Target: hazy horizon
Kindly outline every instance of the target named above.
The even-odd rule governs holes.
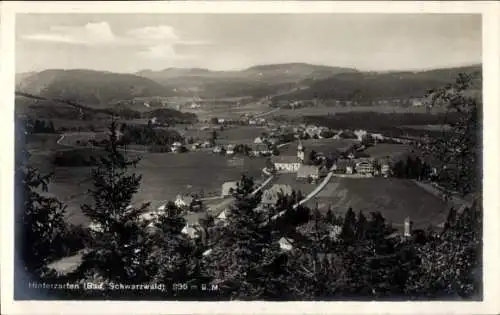
[[[122,73],[135,73],[142,70],[160,71],[169,68],[200,68],[215,71],[236,71],[260,65],[295,63],[303,63],[325,66],[352,68],[362,71],[386,72],[391,71],[420,71],[482,64],[481,16],[476,14],[334,14],[63,14],[18,14],[16,21],[16,74],[51,69],[84,69]]]
[[[351,67],[336,66],[316,64],[312,64],[303,62],[291,62],[287,63],[263,64],[258,64],[251,66],[243,68],[227,70],[214,69],[194,67],[169,67],[167,68],[154,70],[150,69],[140,69],[136,71],[132,72],[122,72],[103,70],[88,68],[50,68],[32,71],[16,72],[16,74],[20,74],[34,72],[42,72],[48,70],[84,70],[104,72],[109,72],[123,74],[136,74],[143,71],[152,71],[159,72],[171,69],[186,69],[184,70],[194,69],[207,70],[213,72],[223,72],[242,71],[251,68],[259,66],[284,65],[287,64],[306,64],[314,66],[339,67],[340,68],[349,68]],[[352,68],[361,72],[374,72],[378,73],[391,72],[421,72],[444,69],[465,67],[482,66],[481,62],[476,63],[469,63],[458,65],[453,65],[440,67],[430,68],[420,68],[402,69],[380,70],[367,70]]]

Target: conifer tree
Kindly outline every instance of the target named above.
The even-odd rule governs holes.
[[[358,213],[358,217],[356,227],[356,240],[360,241],[365,239],[367,227],[368,223],[366,218],[362,212],[361,211]]]
[[[266,224],[267,216],[263,213],[255,210],[260,201],[261,193],[250,195],[253,188],[253,179],[243,176],[234,194],[235,202],[231,208],[227,217],[227,224],[220,230],[220,238],[212,248],[211,253],[206,257],[205,264],[208,273],[214,277],[214,281],[225,296],[231,299],[247,300],[266,299],[276,299],[282,295],[283,285],[280,281],[279,274],[282,270],[279,258],[281,254],[279,248],[277,236],[273,235],[272,224]]]
[[[355,237],[356,221],[355,213],[353,211],[350,207],[345,215],[341,233],[340,237],[346,244],[350,244],[354,241]]]
[[[146,224],[140,219],[140,215],[147,209],[148,203],[136,208],[131,206],[132,198],[139,188],[141,176],[127,173],[128,169],[135,166],[140,159],[130,159],[118,150],[117,141],[117,122],[113,120],[109,128],[109,139],[105,149],[107,154],[94,159],[97,166],[92,170],[92,177],[94,188],[89,191],[93,199],[93,204],[83,204],[82,209],[84,214],[89,217],[94,227],[92,243],[88,252],[83,258],[82,271],[91,273],[91,276],[96,276],[106,280],[121,282],[137,282],[147,278],[144,262],[147,258],[148,250],[144,247],[147,239]]]
[[[46,266],[50,261],[62,255],[64,237],[67,231],[67,227],[64,219],[66,207],[56,198],[44,196],[43,192],[47,192],[51,174],[42,175],[38,169],[28,165],[29,155],[23,148],[25,137],[29,135],[23,124],[17,122],[15,135],[16,145],[15,168],[15,207],[16,211],[15,220],[16,224],[15,228],[16,236],[15,243],[19,253],[20,262],[24,269],[30,277],[42,278],[49,274]]]
[[[148,273],[151,275],[154,282],[169,285],[173,283],[181,283],[191,285],[201,281],[201,249],[202,245],[188,238],[182,231],[186,224],[185,220],[182,216],[182,210],[177,207],[172,201],[166,205],[165,212],[161,214],[153,225],[154,230],[150,238],[148,239],[150,252],[148,256],[148,261],[145,267],[149,268]],[[174,296],[177,294],[182,294],[182,292],[174,292]]]

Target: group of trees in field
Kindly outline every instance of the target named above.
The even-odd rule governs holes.
[[[430,114],[425,113],[389,113],[367,112],[348,112],[346,113],[336,113],[335,115],[321,116],[303,116],[302,121],[307,124],[314,124],[334,129],[351,130],[358,129],[369,130],[373,132],[380,132],[387,136],[396,137],[402,137],[407,134],[411,136],[426,135],[424,134],[435,135],[439,135],[443,133],[439,131],[419,130],[410,128],[407,126],[436,125],[441,125],[447,123],[453,124],[460,119],[460,114],[454,112]]]
[[[151,110],[147,113],[147,117],[151,119],[152,118],[156,118],[157,122],[161,124],[168,124],[166,125],[175,124],[193,124],[198,120],[196,115],[192,113],[182,112],[174,109],[168,108],[159,108]]]
[[[208,219],[203,225],[211,233],[203,233],[201,238],[192,240],[181,232],[186,223],[181,211],[171,202],[151,225],[140,218],[149,208],[148,204],[130,207],[134,195],[140,187],[141,176],[131,172],[139,160],[131,160],[120,152],[116,125],[113,121],[104,155],[95,158],[92,173],[93,188],[89,191],[93,201],[82,206],[82,210],[91,221],[93,229],[76,230],[64,222],[65,207],[59,201],[40,192],[40,188],[46,188],[49,178],[33,168],[26,166],[26,157],[18,155],[16,159],[16,219],[16,254],[21,264],[16,264],[16,274],[28,274],[30,279],[67,282],[72,281],[135,284],[153,283],[162,284],[170,290],[173,283],[186,283],[188,287],[206,285],[217,289],[209,292],[184,290],[140,291],[101,290],[97,291],[58,291],[61,297],[106,299],[130,293],[126,298],[147,299],[198,299],[267,300],[395,299],[480,299],[482,294],[482,210],[480,198],[464,209],[451,209],[442,229],[414,230],[411,237],[396,237],[393,228],[379,212],[370,213],[368,217],[349,208],[342,216],[343,209],[330,208],[324,215],[316,207],[292,206],[303,197],[295,191],[290,197],[280,196],[276,205],[268,211],[258,210],[262,192],[252,193],[255,185],[251,178],[243,176],[233,193],[235,201],[227,215],[226,224],[219,225]],[[81,264],[75,271],[63,276],[57,275],[46,266],[50,261],[85,247]],[[449,185],[464,193],[474,191],[467,183],[457,188],[454,176]],[[427,143],[428,154],[438,153],[442,143]],[[473,165],[456,176],[468,176],[467,181],[474,181]],[[291,251],[280,248],[279,241],[285,239],[292,245]],[[466,158],[462,155],[454,155],[455,159]]]
[[[25,129],[28,134],[35,133],[55,133],[56,131],[54,124],[52,120],[43,120],[27,118],[25,119],[19,120],[16,122],[25,125]]]
[[[430,179],[433,175],[431,166],[426,162],[417,156],[418,157],[407,156],[407,159],[400,159],[391,166],[392,176],[400,178],[417,179],[419,180]]]
[[[184,141],[183,137],[175,130],[171,129],[154,128],[154,127],[150,121],[147,125],[121,124],[120,131],[122,134],[117,141],[119,145],[135,144],[153,146],[170,146],[173,142],[180,141]]]

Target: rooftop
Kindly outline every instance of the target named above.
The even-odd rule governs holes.
[[[272,156],[271,161],[274,163],[298,163],[299,161],[298,157],[295,155],[280,155],[276,156]]]
[[[184,216],[184,220],[185,218],[187,224],[192,225],[197,225],[201,219],[207,218],[208,214],[205,212],[189,212]]]
[[[298,170],[297,173],[297,177],[307,177],[311,176],[316,175],[319,173],[319,168],[318,166],[310,165],[301,165]]]

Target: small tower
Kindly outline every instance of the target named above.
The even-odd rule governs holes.
[[[297,156],[299,160],[303,163],[305,159],[305,149],[301,141],[299,139],[299,143],[297,149]]]
[[[410,217],[406,217],[404,223],[404,237],[411,237],[412,223],[410,219]]]

